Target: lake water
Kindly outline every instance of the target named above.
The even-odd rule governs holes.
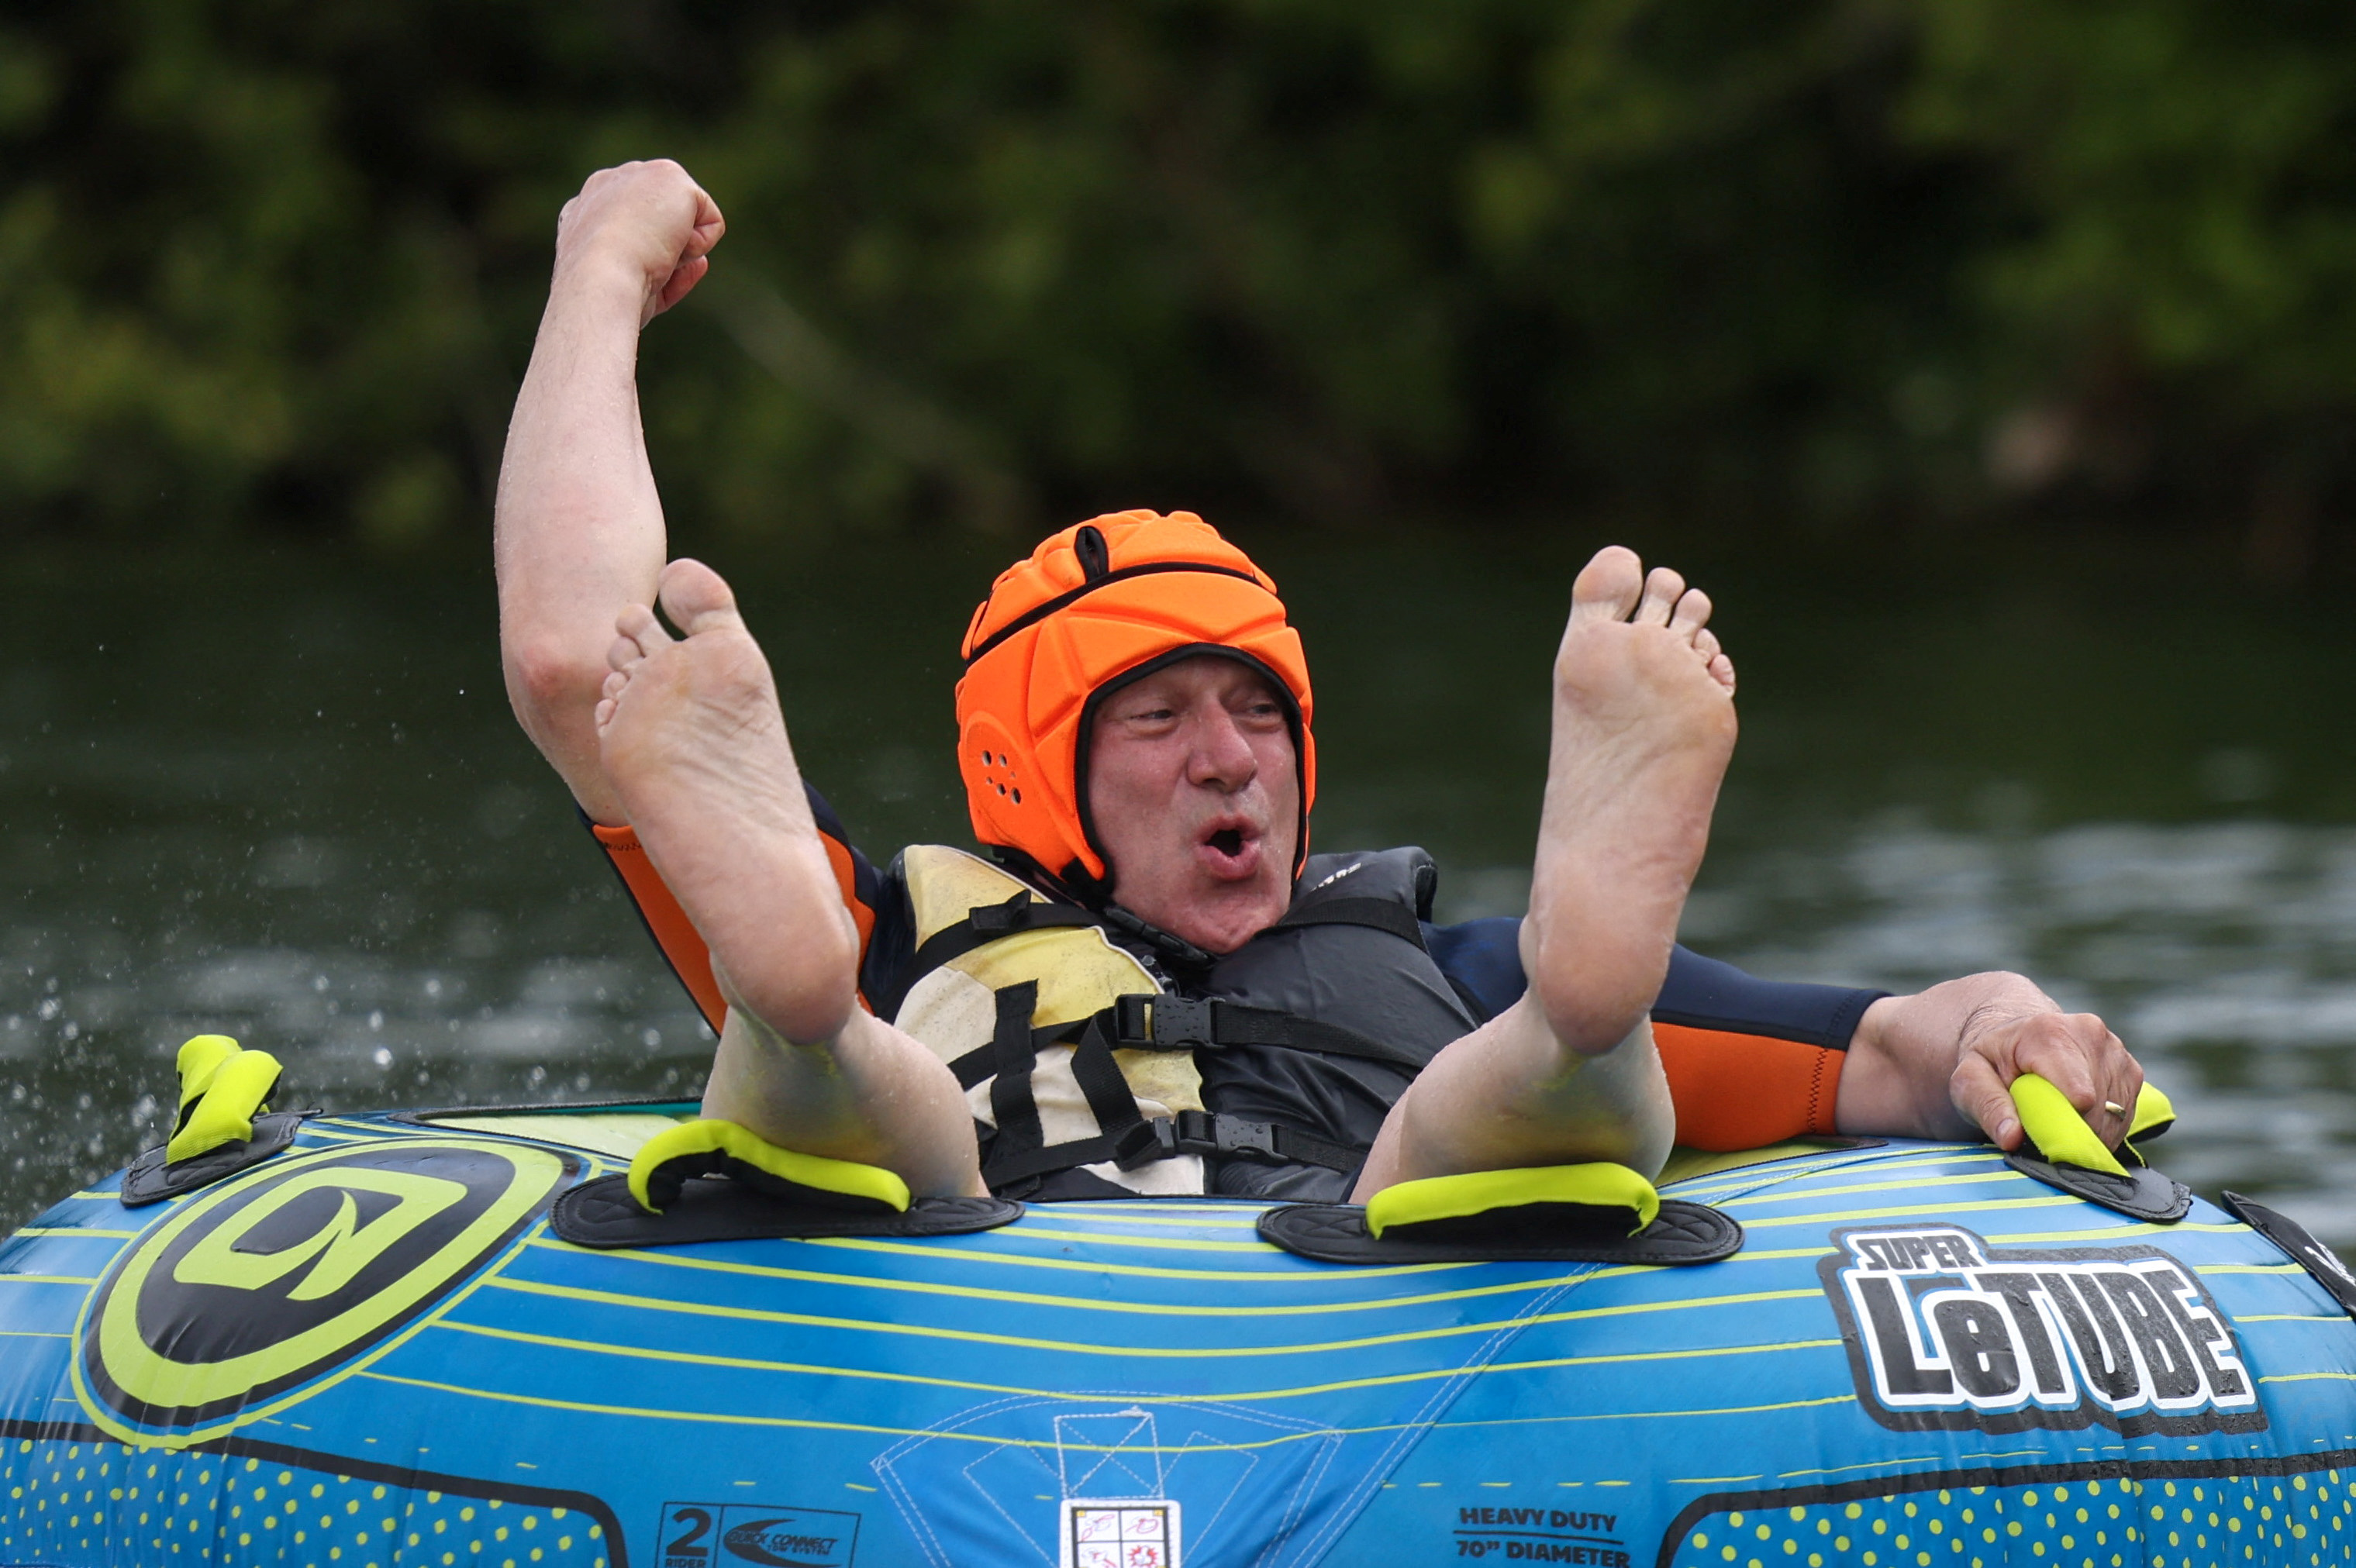
[[[93,548],[19,552],[10,561],[19,652],[0,673],[0,1220],[7,1228],[160,1138],[172,1105],[172,1051],[191,1032],[227,1031],[285,1061],[284,1102],[331,1107],[590,1100],[691,1090],[711,1046],[555,784],[512,724],[499,685],[489,574],[474,561],[383,565],[322,551],[243,548],[151,557]],[[2199,1189],[2259,1192],[2334,1240],[2356,1243],[2356,620],[2340,602],[2253,601],[2227,582],[2056,558],[1964,571],[1952,561],[1808,571],[1727,557],[1703,573],[1742,675],[1743,740],[1685,937],[1764,976],[1909,987],[1987,966],[2024,969],[2071,1006],[2102,1011],[2176,1099],[2183,1121],[2154,1154]],[[1322,847],[1422,842],[1442,861],[1444,916],[1517,912],[1544,761],[1546,666],[1589,529],[1558,539],[1349,545],[1322,538],[1249,539],[1286,586],[1318,675]],[[802,549],[713,541],[704,553],[734,573],[779,672],[800,757],[871,852],[963,833],[948,716],[957,634],[1012,545],[954,539]]]

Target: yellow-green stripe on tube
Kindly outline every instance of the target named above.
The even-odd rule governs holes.
[[[2040,1075],[2026,1072],[2014,1080],[2009,1090],[2028,1138],[2047,1160],[2126,1177],[2126,1168],[2109,1148],[2105,1147],[2060,1090]]]
[[[1630,1210],[1637,1218],[1629,1233],[1643,1232],[1658,1214],[1660,1200],[1652,1184],[1632,1168],[1612,1163],[1598,1163],[1495,1170],[1412,1180],[1396,1184],[1376,1194],[1365,1206],[1367,1233],[1379,1238],[1387,1227],[1465,1217],[1498,1210],[1544,1203],[1566,1203]]]
[[[650,1198],[648,1179],[660,1166],[680,1157],[721,1153],[771,1176],[807,1188],[878,1201],[897,1211],[906,1211],[913,1199],[902,1178],[884,1168],[787,1150],[769,1143],[735,1123],[710,1118],[687,1122],[655,1135],[632,1160],[627,1180],[632,1197],[648,1212],[660,1212]]]
[[[281,1065],[271,1053],[260,1051],[238,1051],[216,1062],[207,1078],[198,1101],[166,1146],[166,1163],[176,1163],[230,1142],[251,1139],[253,1131],[251,1117],[262,1108],[281,1075]]]

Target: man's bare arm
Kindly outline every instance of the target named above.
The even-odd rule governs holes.
[[[605,677],[616,617],[626,604],[651,603],[666,554],[664,520],[643,442],[635,380],[637,339],[642,325],[686,294],[702,276],[724,226],[717,206],[676,163],[655,160],[598,172],[562,212],[549,302],[511,421],[498,485],[495,544],[501,613],[501,646],[508,691],[519,721],[593,819],[614,826],[626,819],[599,764],[594,711]]]
[[[2015,973],[1989,972],[1943,983],[1917,994],[1877,999],[1861,1017],[1843,1067],[1835,1116],[1840,1132],[1965,1139],[1985,1134],[2008,1151],[2020,1147],[2023,1136],[2008,1087],[2022,1072],[2035,1072],[2054,1083],[2107,1145],[2124,1137],[2143,1081],[2142,1068],[2100,1018],[2091,1014],[2067,1014],[2029,980]]]

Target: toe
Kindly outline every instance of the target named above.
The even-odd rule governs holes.
[[[1640,558],[1624,547],[1610,546],[1598,552],[1580,573],[1573,585],[1573,621],[1587,619],[1626,621],[1637,604],[1644,583],[1644,571]]]
[[[716,571],[693,559],[682,558],[667,564],[659,581],[659,597],[665,613],[689,636],[723,626],[742,624],[733,592]]]
[[[1645,579],[1642,599],[1632,619],[1638,624],[1668,625],[1673,611],[1686,592],[1686,584],[1681,575],[1667,568],[1655,568]]]
[[[618,671],[632,667],[660,647],[668,645],[671,639],[647,606],[634,604],[626,608],[616,619],[616,635],[606,653],[609,668]]]
[[[1713,609],[1712,601],[1700,590],[1688,590],[1676,602],[1670,617],[1669,625],[1673,633],[1700,647],[1700,637],[1710,635],[1705,629]]]

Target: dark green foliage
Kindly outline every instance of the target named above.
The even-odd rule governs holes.
[[[1723,520],[1962,514],[2030,494],[2183,500],[2248,519],[2261,564],[2297,568],[2349,463],[2340,433],[2356,394],[2356,175],[2345,148],[2356,27],[2340,7],[2192,0],[1142,0],[1130,4],[755,4],[727,0],[100,0],[14,10],[0,37],[0,512],[15,525],[200,530],[262,520],[398,545],[483,516],[542,289],[556,209],[591,167],[633,156],[677,156],[716,195],[732,221],[710,283],[648,337],[646,408],[673,515],[761,533],[930,518],[1055,518],[1097,504],[1239,507],[1342,521],[1405,511],[1523,517],[1574,503],[1664,502]]]

